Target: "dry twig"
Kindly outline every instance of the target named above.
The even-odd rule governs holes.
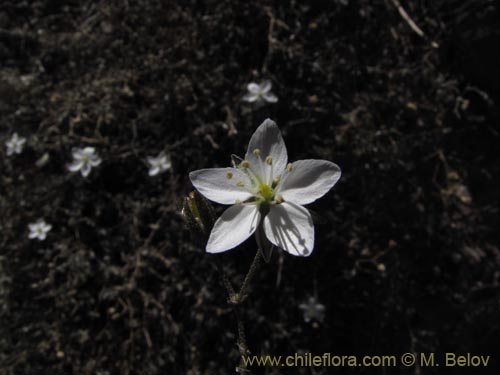
[[[412,19],[408,14],[399,1],[400,0],[392,0],[393,3],[398,10],[398,11],[401,16],[407,23],[416,34],[425,39],[429,39],[426,35],[422,30]],[[439,48],[439,44],[438,43],[434,41],[430,41],[432,47],[435,48]]]

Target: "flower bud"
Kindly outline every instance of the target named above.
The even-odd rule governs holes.
[[[216,217],[212,206],[209,201],[196,191],[191,191],[184,200],[181,214],[189,229],[195,234],[199,236],[205,241],[216,219]]]

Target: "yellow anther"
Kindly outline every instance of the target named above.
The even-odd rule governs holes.
[[[276,195],[275,200],[276,203],[279,204],[283,203],[284,201],[283,197],[280,195]]]
[[[260,149],[256,148],[258,149],[254,149],[253,152],[253,154],[256,156],[260,156]]]
[[[233,173],[231,172],[227,172],[226,177],[228,178],[226,179],[231,179],[233,177]]]
[[[265,160],[266,164],[271,165],[272,165],[272,158],[271,156],[267,156]]]
[[[241,181],[237,181],[236,186],[240,187],[244,187],[244,183]]]
[[[235,199],[235,204],[241,204],[242,202],[242,201],[237,199],[236,201]]]
[[[292,171],[293,167],[292,163],[288,163],[287,167],[287,171],[290,172]]]
[[[243,160],[245,161],[242,161],[240,165],[241,165],[241,167],[245,168],[249,168],[250,165],[248,161],[247,160]]]

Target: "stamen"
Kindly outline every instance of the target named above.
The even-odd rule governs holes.
[[[245,186],[243,182],[241,181],[237,181],[236,186],[240,187],[244,187]]]
[[[255,151],[254,149],[254,155],[256,154],[255,152],[258,150],[258,159],[259,169],[261,173],[265,170],[265,169],[263,165],[263,161],[261,157],[260,156],[260,149],[257,149]],[[262,181],[261,182],[262,184]]]
[[[278,176],[274,178],[272,182],[271,186],[274,190],[276,188],[280,181],[281,176]]]
[[[237,199],[236,201],[235,199],[235,204],[240,204],[243,202],[241,200]]]
[[[253,150],[253,154],[258,157],[259,155],[260,157],[260,149],[257,148]]]
[[[259,176],[254,172],[250,166],[250,164],[247,160],[243,160],[240,164],[240,168],[241,166],[243,169],[243,171],[250,179],[253,187],[254,185],[262,183],[261,180],[260,176]],[[259,163],[261,161],[260,157],[259,159]]]
[[[288,163],[287,167],[287,171],[290,172],[293,170],[293,166],[292,163]]]
[[[231,172],[227,172],[226,177],[228,178],[226,179],[231,179],[233,177],[233,173]]]
[[[278,204],[280,204],[284,202],[284,200],[282,196],[280,195],[276,195],[275,198],[275,202]]]
[[[273,181],[273,173],[272,160],[273,162],[272,155],[271,157],[270,155],[266,157],[265,162],[268,165],[272,167],[270,168],[266,168],[264,169],[269,169],[269,174],[270,175],[266,176],[268,182],[269,181]],[[267,170],[265,173],[267,174]]]

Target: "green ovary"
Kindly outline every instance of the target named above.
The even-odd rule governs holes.
[[[259,192],[261,196],[265,201],[270,202],[272,201],[274,197],[274,193],[273,189],[266,184],[260,184],[259,187]]]

